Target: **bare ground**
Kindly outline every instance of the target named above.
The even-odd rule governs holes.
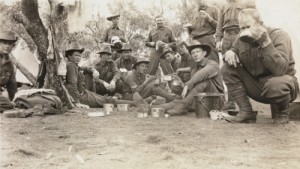
[[[137,118],[133,108],[131,112],[123,113],[115,113],[105,117],[87,117],[86,112],[74,113],[68,113],[61,115],[20,119],[0,118],[1,130],[0,147],[1,151],[0,168],[24,168],[37,169],[58,168],[79,169],[84,168],[88,169],[99,168],[112,169],[135,169],[170,168],[181,169],[206,168],[281,168],[300,168],[300,121],[293,121],[286,125],[274,126],[272,122],[269,107],[265,105],[254,103],[254,107],[259,110],[257,124],[232,124],[222,120],[218,121],[213,121],[208,118],[197,119],[193,113],[186,116],[163,118]]]

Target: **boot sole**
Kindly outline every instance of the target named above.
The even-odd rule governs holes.
[[[228,122],[233,123],[246,123],[251,124],[256,123],[256,120],[247,120],[239,121],[235,121],[227,119],[224,119]]]

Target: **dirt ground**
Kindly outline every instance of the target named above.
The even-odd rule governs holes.
[[[84,112],[42,117],[18,118],[5,118],[1,115],[0,121],[1,125],[1,138],[0,147],[1,151],[0,168],[6,168],[45,169],[49,168],[86,169],[100,168],[111,169],[139,169],[168,168],[172,169],[215,168],[281,168],[300,168],[300,121],[293,121],[286,125],[274,126],[272,122],[269,107],[265,105],[254,103],[254,108],[259,111],[257,124],[232,124],[222,120],[213,121],[208,118],[196,119],[194,113],[185,116],[165,118],[137,118],[135,110],[125,113],[117,112],[105,117],[90,117]]]

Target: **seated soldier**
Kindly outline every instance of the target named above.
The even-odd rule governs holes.
[[[110,101],[109,99],[105,97],[89,91],[85,89],[85,78],[83,72],[83,70],[79,68],[78,64],[80,61],[82,52],[84,51],[84,48],[79,48],[78,45],[72,45],[70,48],[65,51],[65,55],[68,59],[67,66],[66,83],[66,87],[74,100],[75,104],[75,106],[80,108],[99,107],[103,107],[104,102],[105,103],[109,103]]]
[[[134,64],[135,64],[137,60],[136,58],[132,56],[132,50],[129,44],[124,44],[122,48],[123,49],[118,50],[118,53],[122,56],[115,61],[119,70],[120,70],[121,74],[122,74],[121,79],[124,80],[123,78],[124,78],[128,71],[132,70],[133,63]]]
[[[123,89],[124,95],[127,95],[127,99],[132,100],[134,94],[138,94],[144,99],[149,97],[153,95],[157,95],[162,97],[166,99],[168,101],[173,101],[176,95],[172,93],[169,93],[158,84],[154,81],[158,80],[156,77],[149,75],[146,74],[148,69],[149,59],[148,58],[140,57],[142,58],[138,58],[137,62],[133,65],[133,70],[129,72],[125,79],[123,86]],[[123,99],[125,99],[124,96]]]
[[[85,89],[85,77],[83,73],[83,69],[82,69],[77,65],[80,61],[82,52],[84,51],[84,48],[79,48],[79,46],[75,44],[73,44],[70,48],[65,51],[65,55],[68,59],[67,66],[66,83],[66,87],[74,100],[75,104],[75,106],[80,108],[99,107],[103,107],[103,104],[108,103],[126,103],[123,101],[116,101],[111,98],[112,97],[102,96],[95,93]]]
[[[167,113],[171,115],[178,115],[187,113],[189,109],[192,105],[194,100],[194,96],[195,96],[199,93],[223,93],[223,85],[220,70],[218,63],[212,60],[208,60],[207,57],[211,53],[211,48],[207,45],[203,45],[199,42],[194,39],[188,47],[189,52],[190,52],[192,57],[195,62],[195,66],[192,68],[190,68],[192,78],[187,82],[185,84],[182,93],[183,100],[175,100],[169,103],[163,104],[158,106],[166,109]]]
[[[12,63],[9,58],[9,54],[10,54],[15,44],[18,39],[14,32],[8,31],[1,31],[0,34],[0,112],[11,109],[15,106],[11,103],[11,101],[14,97],[16,92],[17,92],[17,84],[15,74],[14,67]],[[6,87],[8,94],[9,98],[6,97],[2,95],[3,89],[5,89]]]
[[[116,64],[112,59],[111,61],[111,54],[112,54],[110,46],[105,46],[101,51],[96,54],[100,54],[100,58],[98,62],[99,63],[95,63],[95,66],[87,68],[87,71],[93,74],[93,75],[95,82],[96,93],[102,95],[106,95],[112,96],[118,92],[122,90],[122,84],[120,80],[120,76],[121,76]]]

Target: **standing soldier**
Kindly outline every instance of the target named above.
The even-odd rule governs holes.
[[[14,97],[16,92],[17,92],[17,84],[15,74],[14,67],[12,63],[9,58],[9,55],[15,45],[15,43],[18,39],[14,32],[8,31],[0,31],[0,112],[2,112],[6,110],[11,109],[14,107],[11,101]],[[3,89],[4,88],[6,88],[9,96],[9,99],[2,95]]]
[[[164,25],[164,21],[162,16],[156,16],[155,20],[157,27],[153,29],[149,32],[149,34],[148,38],[146,42],[146,46],[150,48],[149,64],[148,73],[151,75],[155,75],[158,69],[159,64],[159,62],[161,67],[164,74],[169,74],[173,73],[171,66],[171,65],[164,60],[161,60],[160,57],[163,51],[162,50],[161,44],[167,45],[171,47],[175,47],[175,38],[172,30]],[[160,48],[156,50],[156,47]]]
[[[213,7],[207,5],[207,1],[206,3],[205,0],[199,0],[198,5],[198,9],[194,15],[191,28],[190,26],[190,33],[192,37],[192,39],[194,39],[198,41],[202,44],[206,44],[210,46],[211,50],[211,54],[207,58],[213,60],[219,63],[219,58],[218,53],[216,49],[216,45],[214,35],[216,32],[218,13],[217,9]]]
[[[108,20],[112,22],[112,26],[107,29],[104,34],[102,40],[102,42],[105,42],[110,44],[113,36],[115,36],[119,37],[121,41],[125,43],[126,42],[125,35],[124,31],[120,29],[118,25],[119,21],[120,15],[112,15],[114,16],[107,17],[107,21]]]
[[[240,31],[238,20],[238,15],[239,13],[243,8],[240,2],[237,2],[240,0],[227,0],[228,4],[224,7],[220,9],[217,27],[216,38],[216,46],[217,50],[222,52],[223,55],[230,49],[237,36]],[[235,109],[235,105],[232,97],[229,92],[228,98],[228,102],[226,102],[222,110]]]

